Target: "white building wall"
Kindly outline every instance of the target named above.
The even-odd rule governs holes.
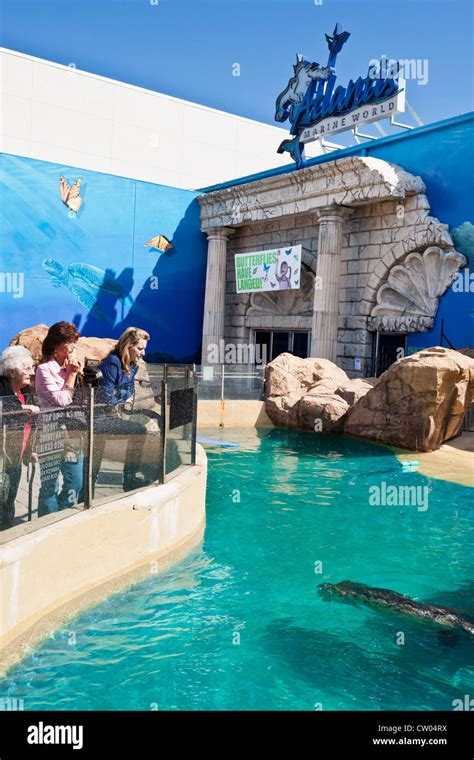
[[[136,179],[190,189],[202,187],[291,163],[289,154],[279,155],[276,151],[281,140],[288,136],[288,130],[255,121],[6,49],[0,47],[0,151],[8,153]],[[307,156],[318,155],[321,151],[319,143],[308,145]]]

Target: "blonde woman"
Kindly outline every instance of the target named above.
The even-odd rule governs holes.
[[[121,336],[115,347],[105,359],[99,364],[99,368],[102,373],[101,388],[101,399],[107,403],[113,405],[123,403],[133,396],[135,388],[134,384],[140,361],[144,356],[147,344],[150,337],[148,333],[138,328],[129,327]]]
[[[123,487],[125,491],[146,485],[147,478],[143,475],[142,452],[147,430],[144,424],[132,418],[126,419],[117,414],[119,406],[133,397],[135,390],[135,377],[139,368],[139,362],[143,358],[150,335],[139,328],[129,327],[122,335],[109,355],[99,363],[98,368],[102,374],[99,391],[97,395],[98,405],[96,412],[94,458],[92,472],[92,479],[95,486],[103,456],[106,442],[111,436],[129,439],[128,443],[123,476]]]

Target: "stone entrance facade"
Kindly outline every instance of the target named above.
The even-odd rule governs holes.
[[[464,256],[455,250],[447,226],[429,214],[430,207],[421,178],[411,175],[398,166],[375,158],[358,156],[326,162],[302,169],[207,193],[199,197],[201,208],[201,228],[208,236],[208,257],[203,332],[202,364],[208,363],[209,349],[222,341],[226,344],[253,343],[256,330],[307,331],[311,333],[311,356],[326,358],[338,364],[353,378],[371,374],[374,333],[424,332],[432,327],[439,300],[466,261]],[[301,244],[304,252],[300,290],[236,294],[234,254]]]

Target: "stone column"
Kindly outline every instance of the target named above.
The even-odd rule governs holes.
[[[318,210],[319,232],[318,249],[313,309],[311,356],[328,359],[332,362],[336,362],[338,329],[340,273],[340,259],[342,243],[343,221],[353,210],[346,207],[333,205]]]
[[[219,341],[224,339],[225,307],[227,239],[235,230],[231,228],[221,227],[207,232],[208,240],[208,253],[206,277],[204,312],[202,339],[202,364],[208,364],[208,347],[212,344],[219,346]]]

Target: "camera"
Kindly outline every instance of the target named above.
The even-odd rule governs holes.
[[[83,378],[86,385],[94,387],[98,387],[103,377],[101,370],[95,365],[88,364],[84,367],[83,374]]]

